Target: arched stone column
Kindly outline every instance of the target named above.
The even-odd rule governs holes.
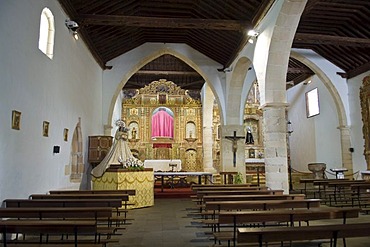
[[[289,193],[288,178],[287,144],[286,131],[286,115],[285,113],[287,105],[286,92],[286,72],[288,68],[289,57],[292,43],[300,18],[306,4],[307,0],[278,1],[274,10],[270,11],[270,15],[266,16],[270,21],[263,32],[259,36],[256,45],[254,59],[253,61],[260,87],[260,96],[263,113],[263,124],[265,155],[266,185],[273,189],[284,189],[285,193]],[[278,15],[275,21],[272,12]]]
[[[351,146],[350,133],[350,128],[347,126],[339,126],[338,129],[340,130],[340,134],[342,151],[342,159],[343,167],[348,169],[348,171],[351,175],[353,172],[353,168],[352,155],[350,151],[349,151]]]
[[[204,171],[209,172],[217,172],[213,166],[213,154],[212,150],[213,144],[212,130],[213,118],[213,112],[214,96],[211,89],[206,82],[203,87],[202,96],[203,96],[202,100],[203,122],[203,167]]]
[[[266,186],[273,189],[282,189],[286,192],[290,191],[289,190],[288,176],[287,159],[287,129],[285,113],[287,105],[282,103],[280,104],[267,104],[263,106],[263,123],[265,154],[265,166]]]

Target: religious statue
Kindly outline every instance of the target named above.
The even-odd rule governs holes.
[[[136,140],[136,137],[137,131],[135,127],[134,126],[131,132],[131,135],[132,139]]]
[[[116,120],[116,124],[118,128],[116,132],[114,141],[108,153],[98,166],[96,166],[90,173],[95,177],[101,177],[108,168],[113,164],[118,165],[124,163],[128,160],[137,160],[133,155],[127,143],[128,135],[128,128],[126,128],[124,121],[120,120]]]
[[[246,138],[246,142],[244,143],[249,144],[254,144],[254,141],[250,126],[248,126],[247,131]]]

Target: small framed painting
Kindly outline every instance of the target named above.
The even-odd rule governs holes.
[[[49,122],[47,121],[43,121],[43,135],[44,137],[48,137],[49,131]]]
[[[12,129],[19,130],[20,130],[21,116],[21,112],[14,110],[12,112]]]
[[[70,131],[66,128],[65,127],[63,134],[64,139],[63,137],[64,141],[68,142],[66,141],[68,141],[68,131]]]

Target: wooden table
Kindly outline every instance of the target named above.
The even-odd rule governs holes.
[[[213,174],[209,172],[154,172],[154,176],[158,176],[161,177],[161,192],[163,192],[164,186],[164,177],[168,177],[172,178],[180,176],[194,176],[198,177],[198,184],[202,184],[202,177],[204,177],[204,180],[207,185],[207,179],[209,179],[209,181],[212,181],[212,178]]]

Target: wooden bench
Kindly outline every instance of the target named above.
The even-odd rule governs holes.
[[[294,222],[308,222],[313,220],[334,219],[343,219],[343,224],[346,223],[347,218],[358,218],[360,209],[358,208],[340,208],[342,209],[325,207],[325,208],[297,209],[290,210],[286,209],[282,209],[265,211],[246,211],[220,212],[219,217],[219,224],[228,224],[233,226],[233,232],[226,232],[214,233],[215,241],[222,239],[235,242],[238,225],[254,223],[261,223],[264,227],[267,222],[276,222],[280,223],[283,222],[288,223],[292,227],[294,226]]]
[[[118,209],[118,208],[122,207],[122,199],[5,199],[3,202],[4,206],[9,208],[12,207],[109,207]]]
[[[212,218],[208,219],[205,215],[205,218],[202,222],[207,225],[211,225],[213,231],[220,227],[220,223],[217,217],[220,213],[227,211],[256,210],[260,210],[283,209],[288,208],[292,209],[299,208],[304,208],[308,209],[321,207],[320,206],[321,199],[306,199],[304,200],[282,200],[248,201],[227,201],[211,202],[207,202],[205,208],[205,212],[210,212]]]
[[[7,199],[2,202],[8,208],[15,208],[34,207],[38,208],[47,207],[110,207],[117,216],[121,216],[121,213],[124,212],[123,217],[115,217],[121,220],[123,219],[123,223],[131,219],[127,218],[127,210],[122,208],[122,199]],[[113,221],[113,215],[112,218]]]
[[[132,189],[129,189],[125,190],[51,190],[50,189],[49,194],[127,194],[130,196],[135,196],[136,194],[136,190]]]
[[[112,215],[112,207],[53,207],[37,208],[33,207],[31,208],[0,208],[0,218],[25,219],[52,220],[68,220],[72,219],[77,220],[94,220],[98,226],[107,225],[107,227],[99,227],[99,235],[96,236],[100,238],[101,235],[106,235],[109,237],[115,234],[118,229],[119,225],[117,222],[115,227],[112,223],[118,221],[117,217]],[[120,221],[123,221],[125,219],[121,217]]]
[[[95,235],[97,231],[96,221],[84,221],[80,220],[76,221],[64,220],[66,221],[52,220],[0,220],[0,231],[3,237],[2,241],[4,247],[14,246],[13,244],[9,244],[13,241],[7,239],[7,235],[15,233],[30,234],[70,234],[74,235],[73,245],[67,245],[70,246],[78,246],[79,242],[78,237],[82,234],[88,234]],[[91,242],[90,246],[102,246],[102,244],[98,244]],[[41,238],[38,242],[40,243],[43,242]],[[36,243],[30,243],[33,244],[38,244]]]
[[[122,206],[124,210],[127,210],[128,203],[129,201],[129,195],[127,194],[115,194],[117,193],[109,194],[84,194],[76,193],[78,194],[69,193],[67,194],[31,194],[28,199],[121,199],[122,201]]]
[[[296,241],[327,239],[332,239],[333,246],[336,247],[338,238],[344,238],[342,239],[353,237],[360,237],[369,236],[370,223],[353,223],[349,224],[334,224],[310,226],[294,227],[276,227],[254,228],[239,228],[237,231],[237,243],[258,243],[260,247],[264,246],[266,243],[273,242]]]

